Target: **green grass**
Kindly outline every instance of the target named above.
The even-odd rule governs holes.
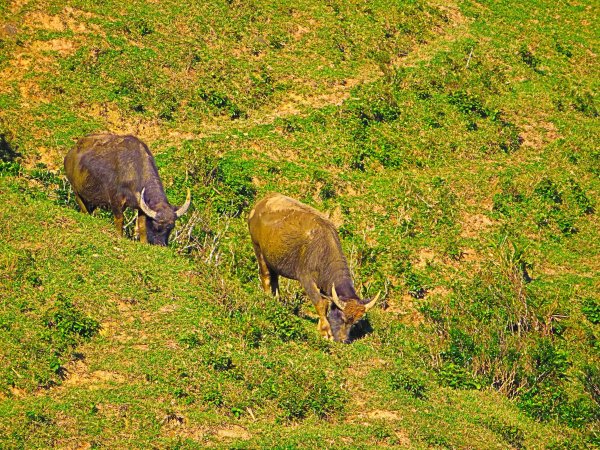
[[[410,448],[593,448],[599,444],[599,242],[600,154],[598,148],[598,7],[592,2],[577,4],[498,2],[276,2],[113,2],[36,0],[0,6],[0,340],[0,446],[4,448],[206,448],[372,448],[402,446]],[[316,333],[316,315],[297,283],[283,280],[281,301],[262,294],[245,220],[252,203],[271,190],[286,193],[327,213],[337,225],[359,292],[367,298],[382,290],[381,304],[358,329],[360,338],[347,346],[325,342]],[[78,212],[62,170],[62,157],[80,136],[99,130],[136,134],[152,148],[170,201],[180,205],[189,186],[194,207],[178,225],[169,248],[144,247],[130,238],[117,239],[108,212],[86,217]]]

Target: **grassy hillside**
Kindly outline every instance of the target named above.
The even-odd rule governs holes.
[[[0,367],[0,447],[5,448],[377,448],[595,448],[600,442],[600,248],[598,212],[600,194],[598,8],[596,3],[399,1],[202,2],[160,1],[16,0],[0,3]],[[288,194],[327,213],[338,228],[359,291],[366,297],[381,291],[384,299],[357,328],[352,345],[333,344],[318,337],[314,309],[295,282],[283,282],[281,302],[262,294],[245,220],[251,204],[271,190]],[[62,157],[79,137],[96,130],[136,134],[152,148],[171,202],[181,204],[188,186],[192,190],[193,208],[178,224],[169,249],[138,244],[130,223],[127,240],[116,238],[109,213],[86,216],[78,212],[62,170]]]

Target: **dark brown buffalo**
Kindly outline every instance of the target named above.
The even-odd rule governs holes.
[[[377,302],[377,297],[371,301],[360,299],[354,288],[347,262],[343,253],[335,226],[318,211],[291,198],[275,193],[259,201],[249,215],[248,224],[254,249],[258,262],[261,281],[264,291],[278,295],[278,276],[298,280],[315,306],[319,317],[318,330],[324,337],[348,344],[351,327]]]
[[[170,205],[166,197],[153,156],[147,146],[136,137],[129,135],[122,136],[111,134],[94,134],[80,139],[74,148],[69,151],[64,160],[66,174],[74,190],[77,202],[83,212],[91,213],[98,207],[113,211],[116,230],[122,237],[123,229],[123,212],[126,207],[138,210],[138,228],[141,241],[165,246],[177,219],[186,213],[190,205],[190,192],[188,188],[186,203],[179,208]]]

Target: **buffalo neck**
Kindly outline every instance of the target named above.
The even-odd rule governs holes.
[[[157,176],[152,178],[148,179],[144,185],[145,190],[144,195],[144,200],[148,206],[154,209],[163,204],[169,205],[168,201],[161,182]]]
[[[325,292],[329,295],[331,295],[333,285],[335,285],[336,293],[340,299],[358,298],[354,288],[347,262],[341,253],[339,257],[329,262],[326,266],[325,274],[325,279],[320,280]]]

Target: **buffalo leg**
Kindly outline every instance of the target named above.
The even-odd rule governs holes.
[[[259,268],[259,273],[263,290],[268,293],[270,292],[277,297],[278,293],[278,275],[270,271],[265,260],[261,250],[259,246],[253,243],[255,254],[258,262]]]
[[[327,309],[329,305],[329,299],[323,297],[321,294],[319,289],[313,281],[300,280],[302,285],[315,307],[319,317],[318,328],[319,333],[324,337],[328,339],[333,339],[333,336],[330,325],[327,319]]]
[[[147,228],[146,215],[145,215],[138,211],[137,222],[139,238],[140,242],[145,243],[147,243]]]
[[[91,210],[90,212],[81,198],[76,192],[75,194],[75,198],[77,203],[80,208],[81,211],[88,214],[91,214]]]
[[[118,215],[115,214],[114,221],[115,227],[118,234],[122,237],[123,235],[123,231],[124,217],[122,212]]]
[[[122,197],[116,201],[112,208],[113,216],[114,214],[114,221],[115,227],[119,236],[123,236],[124,215],[123,213],[125,206],[126,198]]]

